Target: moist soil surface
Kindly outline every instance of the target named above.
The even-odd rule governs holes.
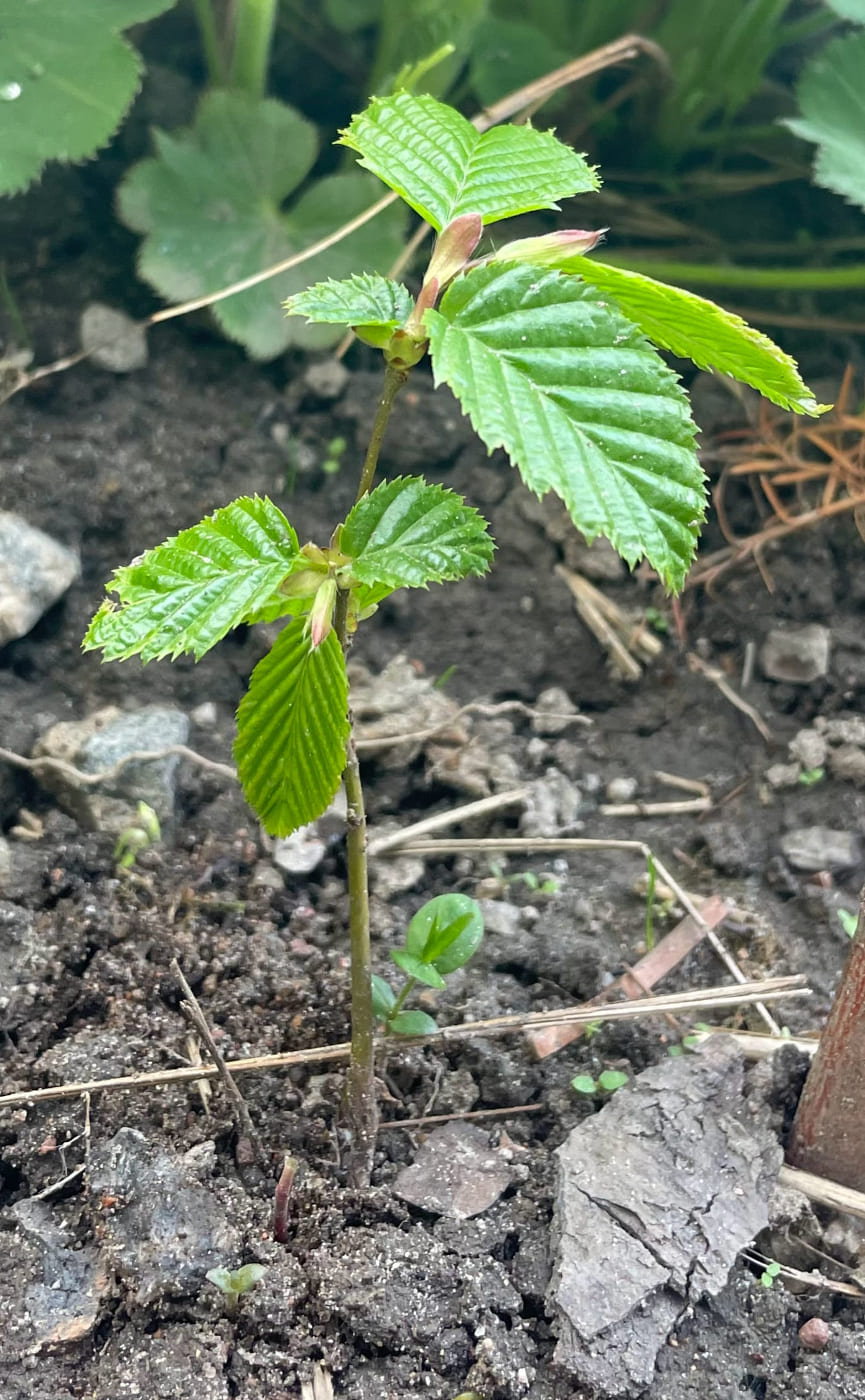
[[[558,1400],[584,1393],[552,1364],[555,1337],[545,1307],[555,1148],[600,1102],[571,1089],[572,1077],[618,1067],[632,1075],[665,1058],[688,1025],[650,1020],[613,1024],[537,1063],[518,1036],[389,1049],[379,1064],[383,1122],[370,1192],[346,1186],[340,1066],[323,1062],[246,1075],[240,1082],[264,1157],[239,1140],[224,1092],[184,1083],[0,1110],[0,1161],[7,1246],[0,1370],[7,1399],[299,1396],[318,1362],[340,1396]],[[850,521],[793,536],[763,556],[773,589],[747,563],[725,575],[713,593],[686,591],[677,618],[654,581],[601,564],[600,588],[623,609],[657,609],[662,649],[637,684],[616,678],[554,568],[588,557],[559,510],[527,494],[503,458],[485,456],[452,399],[418,373],[402,394],[381,460],[383,474],[422,473],[461,492],[489,518],[499,548],[489,579],[392,598],[358,633],[353,662],[375,677],[398,657],[460,705],[483,702],[443,752],[420,742],[391,762],[386,748],[363,760],[371,828],[403,826],[488,793],[528,784],[535,800],[453,828],[457,835],[563,834],[649,842],[692,895],[720,894],[736,908],[721,936],[747,977],[804,972],[815,995],[775,1009],[795,1034],[822,1024],[848,943],[838,910],[855,910],[863,863],[810,872],[794,868],[780,851],[786,832],[818,826],[865,838],[865,799],[853,766],[777,789],[766,778],[798,731],[861,712],[865,675],[863,543]],[[348,1033],[345,867],[338,837],[310,875],[281,871],[233,781],[187,760],[178,770],[175,820],[129,871],[118,871],[112,834],[84,829],[23,770],[0,764],[0,789],[10,857],[0,898],[4,929],[2,1055],[4,1091],[177,1067],[192,1053],[171,961],[177,957],[227,1058],[341,1043]],[[240,494],[270,494],[305,538],[324,543],[349,506],[380,379],[362,355],[331,398],[307,380],[302,362],[257,368],[199,324],[152,331],[149,366],[124,378],[84,365],[42,382],[4,405],[1,504],[81,553],[82,576],[27,636],[0,650],[1,744],[23,756],[52,724],[104,708],[170,704],[192,716],[192,749],[230,763],[234,710],[270,638],[262,627],[231,636],[199,663],[102,665],[79,644],[112,569]],[[548,1009],[595,996],[645,948],[644,863],[637,853],[606,851],[502,858],[445,854],[410,868],[382,857],[373,876],[374,960],[382,975],[409,917],[429,896],[456,889],[490,900],[484,948],[435,1000],[440,1024]],[[721,1295],[683,1315],[646,1394],[657,1400],[865,1396],[865,1334],[861,1304],[824,1291],[767,1288],[743,1259]],[[423,1145],[431,1126],[387,1127],[393,1120],[507,1109],[511,1115],[477,1121],[511,1172],[511,1186],[479,1217],[459,1222],[404,1202],[392,1183]],[[43,359],[74,344],[74,309],[106,289],[105,272],[77,245],[22,282],[20,300]],[[810,623],[830,629],[829,673],[806,685],[767,680],[758,665],[742,691],[742,667],[773,627]],[[638,802],[689,799],[657,773],[705,783],[711,811],[614,816],[600,810],[630,789]],[[235,1311],[204,1277],[206,1267],[256,1262],[267,1271]],[[802,1066],[791,1055],[761,1082],[780,1135],[788,1125]],[[663,983],[663,991],[726,983],[730,975],[704,943]],[[273,1192],[285,1153],[298,1160],[284,1244],[272,1239]],[[548,689],[559,686],[587,722],[550,727],[532,713]],[[830,1345],[820,1354],[799,1346],[797,1329],[814,1315],[830,1320]],[[769,738],[688,657],[694,654],[763,717]],[[744,533],[759,526],[759,503],[743,494],[734,522]],[[742,413],[732,397],[711,408],[717,429],[735,427]],[[656,894],[658,936],[682,913]],[[339,472],[324,471],[335,438],[347,439]],[[747,1007],[726,1023],[760,1029],[759,1015]],[[36,228],[51,184],[31,201]],[[722,543],[710,524],[706,549]]]

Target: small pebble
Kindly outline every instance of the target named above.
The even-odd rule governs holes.
[[[98,302],[94,302],[87,306],[81,316],[80,333],[82,348],[89,353],[93,363],[114,373],[125,373],[142,368],[147,364],[148,356],[146,336],[144,328],[122,312]]]
[[[605,793],[608,801],[612,803],[624,803],[632,801],[638,789],[638,782],[636,778],[630,777],[619,777],[611,780],[606,786]]]
[[[810,1351],[821,1352],[825,1350],[830,1338],[830,1329],[828,1324],[822,1319],[814,1317],[804,1323],[797,1333],[802,1347]]]
[[[212,728],[216,726],[218,719],[218,710],[216,704],[212,701],[205,701],[198,705],[189,713],[194,724],[201,728]]]

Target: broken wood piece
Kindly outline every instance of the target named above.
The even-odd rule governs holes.
[[[625,640],[633,631],[631,624],[623,622],[622,628],[616,628],[608,619],[602,604],[604,596],[579,574],[557,565],[554,571],[565,583],[573,597],[576,608],[582,620],[607,653],[612,667],[623,679],[633,682],[639,681],[643,669]]]
[[[704,938],[705,930],[688,914],[628,971],[596,997],[586,1003],[587,1007],[605,1005],[621,992],[632,1001],[645,998],[647,988],[652,988],[688,955]],[[585,1034],[585,1025],[558,1025],[526,1030],[524,1039],[536,1059],[544,1059]],[[706,924],[714,928],[720,925],[730,912],[730,906],[718,896],[712,896],[700,903],[699,912]]]
[[[799,1191],[810,1200],[838,1211],[865,1219],[865,1193],[858,1191],[809,1172],[803,1171],[786,1164],[781,1167],[778,1177],[779,1185]]]
[[[694,672],[702,675],[715,685],[728,702],[750,719],[766,743],[770,745],[773,741],[772,732],[757,710],[740,696],[730,684],[720,668],[711,666],[695,653],[691,652],[687,656],[688,667]]]

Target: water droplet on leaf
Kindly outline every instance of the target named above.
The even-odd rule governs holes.
[[[21,95],[22,89],[20,84],[13,81],[0,84],[0,100],[9,101],[15,100]]]

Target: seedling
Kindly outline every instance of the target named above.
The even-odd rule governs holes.
[[[628,1083],[628,1075],[622,1071],[614,1070],[603,1070],[596,1079],[588,1074],[581,1074],[574,1077],[571,1082],[572,1086],[576,1092],[587,1096],[602,1095],[609,1096]]]
[[[403,1010],[405,1003],[418,982],[437,990],[444,989],[446,976],[466,964],[480,946],[484,930],[480,906],[470,897],[458,894],[446,894],[430,900],[415,914],[408,927],[404,947],[391,952],[392,961],[407,975],[401,989],[396,993],[384,979],[374,975],[372,979],[372,998],[374,1015],[390,1034],[410,1036],[426,1035],[437,1030],[435,1019],[422,1010]]]
[[[853,913],[845,909],[839,909],[836,911],[839,920],[846,935],[852,939],[855,935],[857,924],[857,916]]]
[[[347,440],[343,437],[335,437],[327,444],[325,457],[322,463],[322,470],[325,475],[334,475],[338,473],[342,464],[342,459],[347,447]]]
[[[530,870],[518,872],[507,875],[499,862],[491,861],[490,866],[491,872],[504,889],[516,885],[522,885],[529,891],[548,898],[559,892],[560,882],[555,876],[550,875],[540,876],[535,872]]]
[[[211,1269],[205,1275],[206,1279],[222,1292],[226,1300],[226,1307],[231,1316],[237,1312],[241,1297],[263,1278],[266,1272],[265,1266],[257,1263],[250,1263],[233,1270],[222,1267]]]
[[[382,442],[397,394],[416,365],[429,355],[435,383],[448,383],[489,451],[503,447],[534,494],[557,493],[588,540],[604,534],[631,565],[644,556],[670,589],[681,586],[693,556],[706,502],[687,397],[655,345],[736,377],[799,413],[821,412],[788,356],[741,320],[694,295],[588,258],[601,233],[575,230],[506,242],[476,257],[484,227],[598,188],[598,175],[580,155],[531,125],[495,127],[482,134],[456,111],[432,99],[401,92],[372,102],[342,134],[340,142],[436,230],[438,237],[417,298],[403,285],[373,273],[318,284],[288,299],[287,312],[326,326],[348,327],[384,355],[384,381],[353,507],[326,542],[303,544],[276,504],[258,497],[243,496],[116,572],[84,643],[110,660],[204,654],[237,625],[290,619],[255,670],[238,712],[235,757],[245,793],[267,832],[280,837],[320,816],[344,781],[348,811],[347,855],[351,952],[352,1047],[346,1094],[350,1178],[356,1185],[369,1180],[378,1119],[374,1085],[374,1031],[364,799],[349,713],[346,656],[354,631],[392,591],[485,574],[495,549],[482,517],[454,493],[414,476],[374,484]]]
[[[138,821],[124,829],[119,835],[114,850],[114,860],[119,870],[129,870],[135,865],[138,855],[161,840],[161,830],[157,813],[146,803],[140,800],[137,806]]]
[[[761,1274],[760,1278],[760,1282],[763,1287],[770,1290],[774,1285],[781,1271],[781,1265],[775,1261],[770,1261]]]
[[[822,781],[825,776],[825,770],[822,766],[804,770],[799,775],[797,780],[800,785],[806,787],[813,786]]]

